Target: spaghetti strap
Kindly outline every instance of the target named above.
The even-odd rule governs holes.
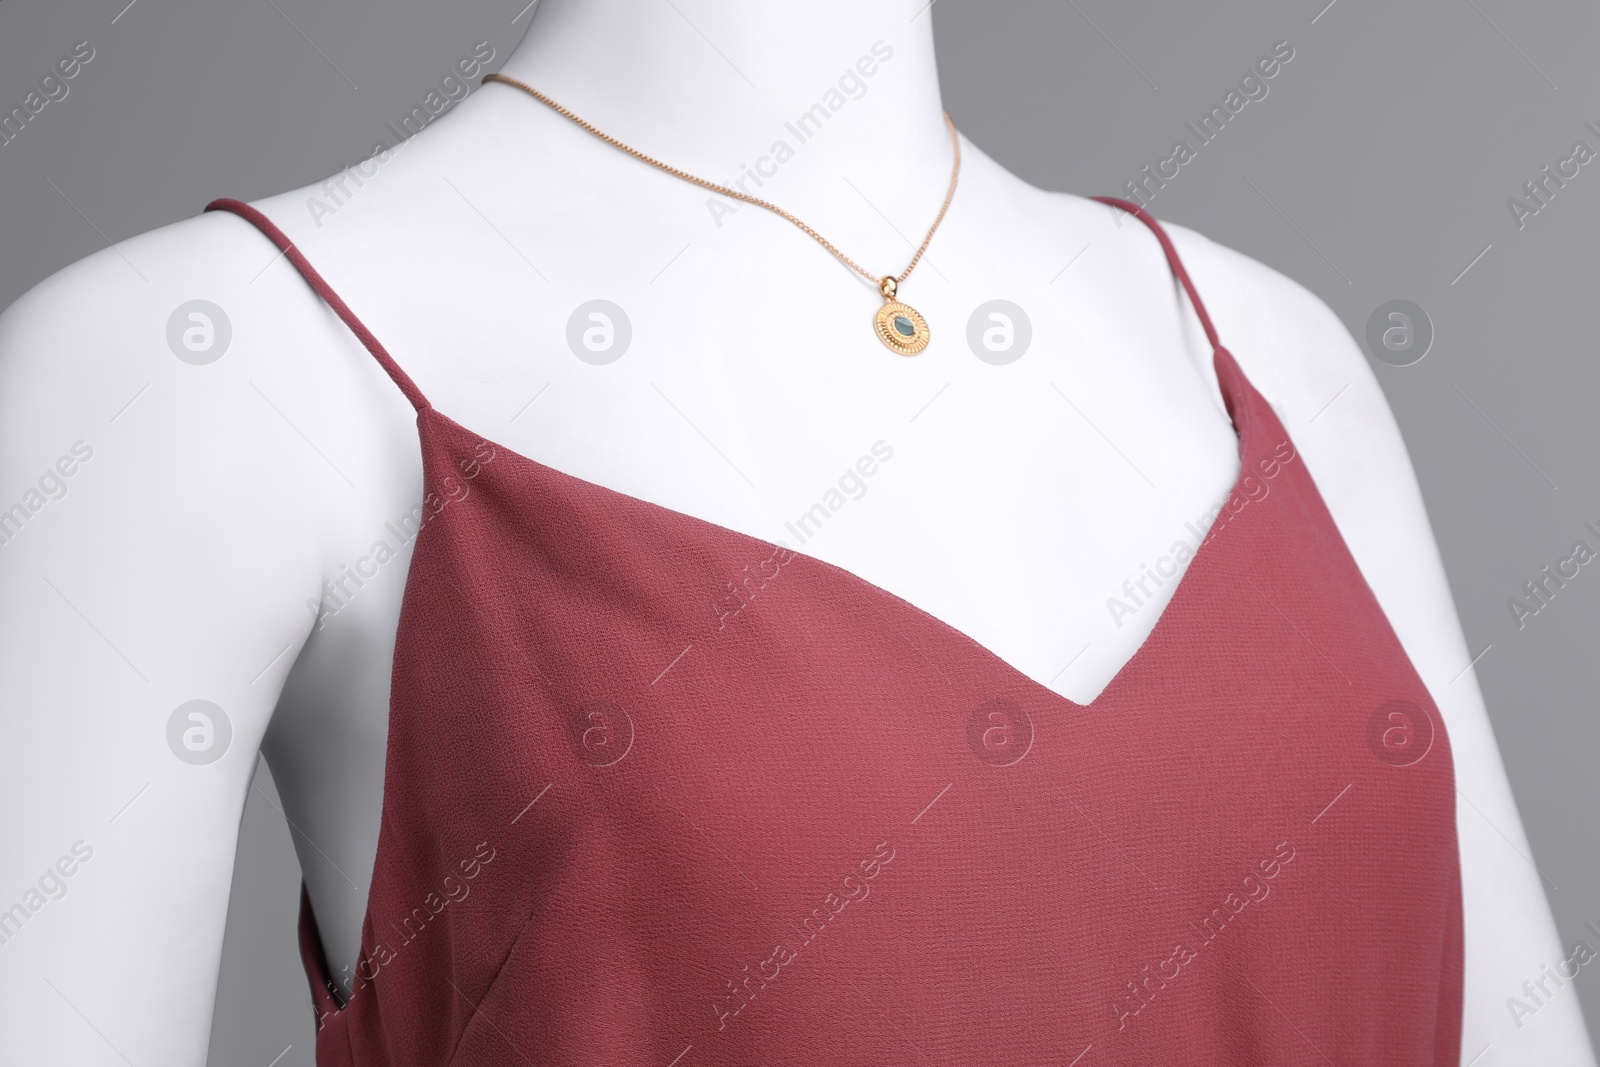
[[[1123,210],[1133,215],[1148,226],[1155,235],[1165,254],[1172,272],[1182,285],[1188,296],[1215,354],[1224,350],[1220,342],[1219,337],[1191,279],[1180,259],[1173,244],[1161,225],[1148,212],[1133,202],[1109,196],[1094,196],[1094,200]]]
[[[241,217],[255,226],[273,242],[297,269],[318,295],[328,304],[368,350],[418,412],[430,409],[431,405],[413,381],[399,366],[375,336],[355,315],[348,306],[284,233],[260,211],[238,200],[223,198],[209,203],[204,211],[228,211]]]

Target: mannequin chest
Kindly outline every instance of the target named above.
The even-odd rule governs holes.
[[[609,211],[513,209],[489,188],[424,195],[395,182],[302,245],[443,412],[490,440],[575,476],[821,558],[887,589],[970,635],[1024,672],[1075,700],[1090,700],[1136,650],[1176,583],[1146,583],[1131,599],[1122,587],[1156,570],[1180,571],[1174,551],[1229,486],[1237,469],[1234,434],[1216,399],[1204,344],[1195,345],[1164,260],[1143,227],[1100,207],[1033,191],[979,160],[963,178],[967,210],[953,211],[899,297],[925,315],[933,340],[918,356],[900,356],[873,336],[881,295],[788,223],[751,207],[702,219],[657,183],[611,197]],[[913,248],[884,243],[873,261],[903,263]]]

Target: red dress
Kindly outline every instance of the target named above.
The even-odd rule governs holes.
[[[426,500],[405,590],[394,660],[383,817],[357,973],[334,985],[307,905],[301,938],[317,1009],[319,1066],[890,1067],[897,1065],[1457,1065],[1461,1008],[1462,936],[1452,763],[1442,722],[1279,421],[1221,345],[1165,233],[1136,205],[1113,200],[1152,228],[1215,346],[1215,369],[1240,441],[1239,479],[1147,641],[1098,698],[1081,707],[1033,681],[957,630],[857,576],[826,563],[557,471],[483,439],[438,412],[275,226],[240,202],[215,202],[261,227],[359,336],[417,408]]]

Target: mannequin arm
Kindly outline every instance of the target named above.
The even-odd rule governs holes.
[[[311,627],[303,602],[320,584],[320,563],[311,524],[294,519],[316,507],[317,483],[298,481],[281,421],[250,385],[261,363],[239,356],[200,367],[176,358],[166,339],[167,316],[186,299],[227,287],[220,277],[262,263],[260,245],[230,250],[226,272],[203,242],[226,235],[191,221],[96,254],[47,280],[0,316],[0,497],[9,511],[0,524],[0,675],[8,680],[0,714],[0,810],[7,812],[0,871],[0,1064],[151,1064],[198,1067],[205,1062],[238,826],[259,746],[285,675]]]

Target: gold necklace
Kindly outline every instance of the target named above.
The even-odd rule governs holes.
[[[954,160],[948,191],[936,218],[906,268],[897,276],[875,276],[861,267],[799,218],[772,203],[728,187],[715,184],[657,160],[605,133],[536,89],[514,78],[501,74],[488,74],[483,82],[495,81],[520,89],[600,139],[639,160],[678,178],[719,194],[766,209],[786,219],[818,242],[846,266],[876,285],[884,301],[874,317],[874,332],[884,345],[902,355],[914,355],[926,348],[931,338],[926,320],[916,309],[897,299],[898,289],[919,262],[948,210],[956,188],[960,169],[960,144],[957,132],[947,112],[943,115],[952,140]]]

